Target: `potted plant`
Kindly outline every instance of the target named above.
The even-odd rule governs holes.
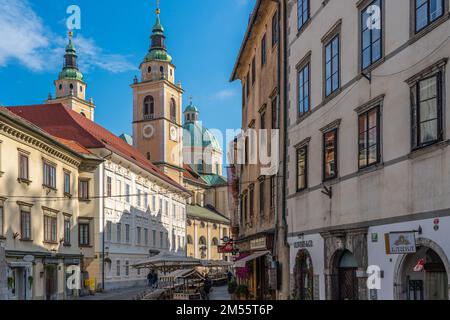
[[[12,289],[14,286],[14,282],[15,282],[14,278],[10,276],[10,277],[7,278],[7,281],[8,289]]]
[[[30,275],[28,278],[28,281],[30,289],[32,288],[34,278],[32,278],[34,277]]]
[[[104,260],[105,263],[110,264],[112,263],[112,261],[110,257],[105,257]]]
[[[235,280],[228,282],[228,292],[229,294],[233,294],[236,292],[237,286],[237,282]]]
[[[249,290],[247,285],[242,284],[238,286],[236,290],[236,294],[239,298],[241,300],[248,299],[249,295]]]

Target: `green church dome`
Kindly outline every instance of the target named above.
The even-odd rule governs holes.
[[[220,144],[217,138],[213,135],[209,129],[203,127],[201,123],[197,121],[193,122],[188,122],[183,125],[183,147],[200,147],[204,148],[211,147],[216,150],[221,151],[222,149]]]
[[[146,56],[144,60],[145,62],[158,61],[168,62],[170,63],[172,62],[172,58],[167,52],[167,51],[159,49],[152,49]]]
[[[64,68],[59,74],[59,80],[70,79],[78,80],[83,81],[83,75],[78,69],[70,68]]]

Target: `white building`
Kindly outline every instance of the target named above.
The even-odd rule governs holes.
[[[450,221],[450,198],[448,192],[450,185],[450,118],[448,98],[449,18],[449,0],[432,0],[416,1],[404,0],[320,1],[290,0],[288,30],[289,109],[288,216],[291,270],[291,291],[298,299],[448,299],[450,284],[450,237],[448,233]],[[378,266],[381,279],[381,289],[369,288],[367,270],[370,265]]]

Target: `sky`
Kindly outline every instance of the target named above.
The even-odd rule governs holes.
[[[122,133],[132,134],[132,91],[130,86],[135,75],[139,75],[139,67],[150,46],[151,29],[155,21],[156,0],[132,0],[126,1],[110,0],[0,0],[0,106],[39,104],[45,101],[50,92],[55,97],[55,89],[53,83],[62,67],[64,51],[67,40],[67,8],[72,4],[81,8],[81,30],[75,30],[74,41],[79,58],[79,65],[88,86],[87,97],[92,97],[96,106],[95,121],[118,135]],[[165,30],[167,47],[176,67],[176,82],[181,81],[184,90],[183,109],[189,104],[190,95],[200,111],[200,119],[206,127],[223,131],[241,128],[241,87],[239,81],[229,83],[232,71],[255,0],[160,0],[161,20]]]

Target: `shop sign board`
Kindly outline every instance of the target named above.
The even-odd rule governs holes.
[[[253,250],[262,250],[267,249],[266,237],[260,237],[262,238],[257,238],[250,241],[250,249]]]
[[[411,231],[412,232],[392,232],[385,235],[386,249],[386,254],[401,254],[416,253],[416,245],[415,232]]]
[[[232,253],[234,248],[234,246],[232,242],[229,242],[224,245],[222,245],[218,246],[218,253]]]

